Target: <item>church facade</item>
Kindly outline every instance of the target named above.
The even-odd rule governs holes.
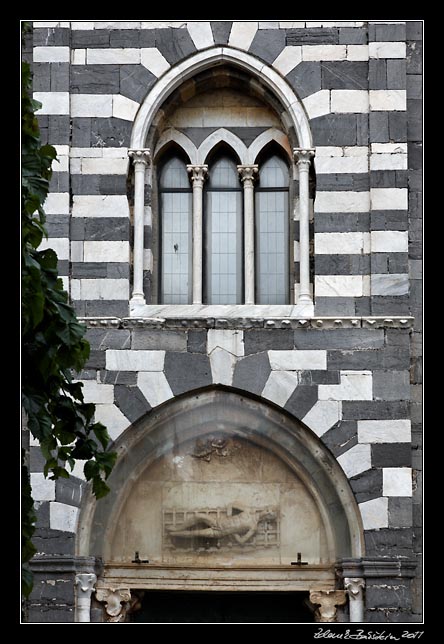
[[[90,360],[79,375],[86,401],[96,403],[96,419],[106,424],[118,455],[107,497],[95,502],[78,463],[70,480],[46,481],[39,447],[30,440],[31,481],[38,518],[32,567],[36,579],[27,612],[30,622],[275,621],[312,622],[421,622],[421,426],[422,22],[229,22],[35,22],[29,47],[42,141],[56,146],[58,157],[45,207],[49,239],[43,243],[58,253],[59,271],[91,346]]]

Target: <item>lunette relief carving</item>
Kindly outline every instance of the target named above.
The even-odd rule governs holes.
[[[213,455],[224,457],[229,455],[230,452],[227,439],[210,437],[208,440],[197,439],[191,456],[200,459],[210,462]]]
[[[240,502],[223,508],[214,508],[201,511],[177,510],[164,511],[164,532],[167,539],[174,548],[191,548],[196,549],[214,546],[218,548],[246,544],[250,545],[271,546],[279,545],[278,513],[276,508],[245,508]]]
[[[316,591],[310,590],[310,600],[312,604],[316,606],[315,615],[315,621],[322,623],[331,623],[336,622],[337,612],[337,607],[346,604],[346,596],[345,591],[341,590],[325,591]]]

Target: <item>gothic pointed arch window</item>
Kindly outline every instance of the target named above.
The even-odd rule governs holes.
[[[286,304],[289,300],[289,169],[286,162],[275,152],[265,157],[259,167],[259,179],[255,189],[255,251],[256,265],[255,269],[256,287],[256,303],[261,304]]]
[[[160,215],[159,219],[160,237],[160,291],[161,301],[166,304],[186,304],[190,301],[192,284],[191,276],[192,264],[192,192],[187,172],[185,160],[176,150],[172,155],[166,158],[160,167],[159,178],[159,197]]]
[[[242,191],[235,160],[226,149],[222,149],[212,157],[209,167],[209,174],[205,188],[204,211],[204,302],[211,304],[241,304],[243,300],[243,228],[242,205]]]

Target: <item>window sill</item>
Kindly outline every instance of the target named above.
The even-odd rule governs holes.
[[[139,318],[221,318],[229,319],[247,317],[250,318],[306,318],[314,316],[314,306],[312,303],[291,305],[211,305],[205,304],[183,305],[168,305],[162,304],[150,305],[144,304],[139,301],[130,301],[130,317]]]

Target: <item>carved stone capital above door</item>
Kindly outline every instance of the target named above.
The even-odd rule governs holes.
[[[317,607],[315,613],[315,622],[328,623],[336,622],[337,611],[337,607],[346,604],[346,594],[344,590],[318,591],[311,590],[310,593],[310,602]]]
[[[101,587],[96,589],[96,600],[105,603],[106,621],[111,623],[124,622],[127,612],[131,605],[131,592],[129,588],[121,588]]]

